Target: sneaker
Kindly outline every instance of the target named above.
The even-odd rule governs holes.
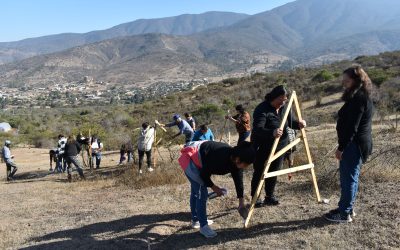
[[[207,238],[212,238],[218,235],[217,234],[217,233],[208,226],[210,225],[206,225],[200,228],[200,233]]]
[[[330,214],[340,213],[340,212],[339,208],[338,208],[331,210],[327,213]],[[355,218],[357,214],[353,211],[355,210],[351,210],[350,215],[353,219],[354,216]]]
[[[139,170],[139,174],[142,174],[144,172],[141,170]]]
[[[150,172],[154,171],[155,170],[151,167],[149,167],[148,170]]]
[[[199,221],[192,221],[191,224],[192,228],[196,229],[200,228],[200,225]],[[213,220],[207,220],[208,225],[212,225],[213,224]]]
[[[333,213],[328,213],[324,216],[328,221],[340,223],[347,223],[352,222],[352,218],[351,218],[350,214],[343,214],[339,212],[331,212]]]
[[[255,208],[260,208],[264,206],[264,204],[261,199],[258,199],[255,204]]]
[[[264,204],[270,206],[274,206],[279,205],[279,200],[274,196],[269,196],[271,197],[266,197],[264,200]]]

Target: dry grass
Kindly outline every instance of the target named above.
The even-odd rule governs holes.
[[[213,226],[218,232],[218,238],[206,240],[197,231],[189,228],[189,186],[177,163],[171,163],[168,151],[160,151],[165,158],[154,172],[137,175],[137,166],[116,166],[118,155],[108,155],[104,157],[102,169],[90,173],[85,169],[88,181],[80,181],[76,177],[73,183],[67,183],[65,174],[47,174],[48,165],[47,151],[36,149],[17,149],[13,152],[16,156],[17,162],[21,166],[17,181],[10,183],[0,182],[0,192],[2,199],[0,225],[0,249],[45,249],[184,249],[192,248],[205,249],[378,249],[397,249],[400,245],[399,215],[400,209],[398,177],[399,172],[398,165],[392,165],[399,156],[396,152],[389,155],[379,155],[380,149],[390,146],[400,145],[397,139],[399,134],[383,129],[375,130],[376,151],[374,160],[365,166],[361,177],[360,190],[356,206],[357,216],[354,223],[343,225],[330,224],[321,217],[328,210],[334,208],[339,198],[338,179],[335,162],[329,151],[334,145],[334,134],[327,131],[321,136],[318,129],[311,129],[308,134],[319,180],[319,185],[322,197],[330,200],[330,204],[320,204],[316,203],[309,178],[310,174],[306,172],[296,173],[292,181],[288,181],[287,176],[280,176],[277,188],[277,195],[281,201],[281,205],[274,207],[267,207],[256,210],[249,229],[244,230],[242,220],[236,211],[237,201],[232,180],[229,176],[218,176],[212,178],[218,185],[228,188],[229,192],[227,197],[215,199],[208,202],[208,215],[216,222]],[[252,172],[250,168],[245,175],[246,200],[249,202],[250,181]],[[380,165],[384,159],[391,158],[387,165]],[[0,178],[5,178],[2,170]],[[299,156],[301,148],[297,148]],[[305,160],[298,157],[299,162]],[[330,129],[330,125],[323,128]]]

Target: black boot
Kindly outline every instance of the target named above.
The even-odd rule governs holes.
[[[272,195],[272,196],[265,197],[264,204],[270,206],[274,206],[279,205],[279,201],[276,197]]]

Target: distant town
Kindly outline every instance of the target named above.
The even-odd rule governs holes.
[[[68,107],[78,106],[87,104],[102,105],[106,105],[119,103],[124,104],[140,103],[146,100],[159,96],[165,96],[170,93],[193,89],[199,86],[205,85],[209,83],[207,78],[195,80],[174,82],[157,82],[145,87],[127,87],[114,85],[101,81],[95,81],[92,77],[86,76],[81,81],[73,83],[59,84],[55,84],[51,86],[35,88],[27,86],[18,88],[0,87],[0,104],[2,109],[15,108],[45,108]]]

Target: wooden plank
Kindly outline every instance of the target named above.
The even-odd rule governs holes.
[[[268,173],[265,174],[264,178],[268,178],[273,177],[290,173],[298,172],[299,171],[313,168],[314,166],[314,164],[304,164],[306,165],[296,166],[298,167],[293,167],[286,169],[272,172]]]
[[[274,155],[269,161],[268,163],[271,163],[282,155],[295,146],[301,141],[301,138],[298,138],[296,139],[292,142],[286,146],[276,153]]]
[[[311,155],[307,138],[306,133],[304,128],[300,130],[302,135],[304,145],[306,152],[308,161],[311,165],[312,162],[312,158]],[[321,200],[318,185],[314,168],[312,168],[311,171],[313,185],[315,194],[316,194],[317,200],[319,202],[321,202]],[[299,120],[302,120],[302,114],[301,116],[300,106],[298,101],[296,97],[294,101],[297,116]]]
[[[255,204],[260,194],[263,185],[266,179],[262,178],[261,179],[256,190],[256,192],[252,198],[252,201],[250,206],[248,215],[245,221],[245,227],[246,229],[249,225],[250,220],[254,211]],[[274,155],[280,138],[275,138],[274,143],[268,158],[264,167],[263,175],[262,176],[268,173],[269,168],[271,164],[268,162],[272,162],[270,160]],[[295,94],[294,90],[290,98],[285,112],[279,128],[283,129],[290,111],[294,99],[296,95],[296,92]]]

